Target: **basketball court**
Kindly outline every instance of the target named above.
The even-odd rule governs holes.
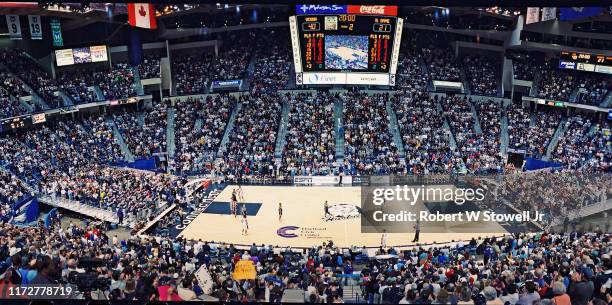
[[[189,239],[231,243],[238,245],[264,244],[282,247],[307,248],[332,240],[340,247],[359,246],[380,247],[382,233],[361,233],[362,226],[360,214],[361,198],[361,187],[291,186],[242,186],[249,227],[248,234],[243,236],[240,213],[237,217],[230,214],[230,205],[232,190],[238,186],[228,185],[220,193],[179,235]],[[506,231],[497,223],[477,223],[471,222],[446,227],[442,230],[434,230],[430,227],[437,224],[421,224],[420,244],[443,243],[480,237],[499,236]],[[416,245],[412,241],[415,233],[388,233],[387,246],[407,246]],[[278,202],[282,202],[283,218],[279,220],[278,209]],[[327,199],[331,216],[324,213],[324,203]],[[432,232],[447,232],[445,233],[427,233]]]

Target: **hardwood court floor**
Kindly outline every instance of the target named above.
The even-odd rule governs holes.
[[[226,214],[200,213],[179,235],[189,239],[231,243],[239,245],[263,244],[284,247],[313,247],[332,239],[339,247],[359,246],[380,247],[381,233],[361,233],[361,219],[357,217],[325,221],[323,207],[326,199],[334,211],[342,211],[352,215],[352,206],[360,207],[360,187],[324,187],[320,186],[306,187],[284,186],[242,186],[244,194],[244,202],[262,204],[255,216],[248,216],[249,231],[246,236],[241,234],[242,226],[240,220],[241,216],[236,217]],[[462,240],[468,240],[474,237],[501,236],[500,232],[506,232],[496,223],[487,223],[488,228],[478,223],[463,223],[460,229],[453,228],[451,233],[427,233],[427,226],[422,226],[420,244],[438,242],[439,243]],[[388,233],[387,246],[412,245],[413,233]],[[215,198],[215,202],[230,202],[232,189],[236,186],[229,185]],[[283,210],[282,220],[278,219],[278,202],[282,202]]]

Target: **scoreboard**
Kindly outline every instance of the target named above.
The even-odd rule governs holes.
[[[395,16],[398,8],[393,6],[339,5],[298,5],[295,12],[300,15],[290,17],[290,26],[296,76],[297,85],[320,84],[394,85],[403,21]]]
[[[564,69],[568,69],[591,72],[595,72],[607,74],[612,74],[612,56],[608,56],[604,55],[588,53],[578,52],[574,52],[562,51],[560,55],[559,68]]]

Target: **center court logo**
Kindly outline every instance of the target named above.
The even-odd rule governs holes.
[[[280,228],[277,231],[277,235],[278,235],[285,238],[293,238],[298,237],[298,235],[292,232],[299,229],[299,227],[295,226],[285,226]]]
[[[325,221],[346,220],[346,219],[359,218],[361,214],[361,210],[357,206],[350,204],[337,204],[329,207],[329,213],[332,216],[327,215],[323,218]]]

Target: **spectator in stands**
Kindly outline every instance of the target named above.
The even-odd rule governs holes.
[[[344,120],[345,134],[344,139],[345,151],[344,172],[354,174],[370,175],[379,174],[402,173],[406,167],[400,162],[399,153],[392,138],[385,103],[390,97],[386,94],[378,94],[370,96],[359,92],[350,92],[342,99],[346,99],[344,106]]]
[[[483,56],[473,55],[468,55],[463,58],[463,63],[467,78],[469,82],[471,94],[485,96],[497,96],[498,90],[498,81],[499,68],[494,64],[496,60]]]
[[[283,173],[293,175],[326,175],[332,173],[335,160],[335,150],[336,134],[333,121],[333,106],[340,96],[327,93],[320,93],[314,96],[304,94],[292,95],[289,102],[290,103],[289,118],[287,126],[286,142],[283,153],[283,164],[282,169]]]
[[[160,78],[161,76],[160,61],[160,57],[155,55],[147,55],[143,60],[138,67],[139,74],[141,79]]]

